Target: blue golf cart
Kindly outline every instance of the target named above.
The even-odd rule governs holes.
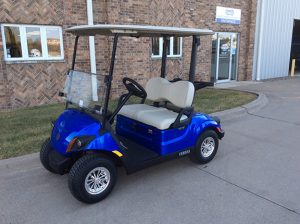
[[[219,119],[193,110],[193,102],[195,91],[214,84],[205,82],[194,82],[197,53],[197,49],[200,44],[200,37],[204,35],[212,35],[213,31],[200,29],[152,26],[118,25],[100,24],[102,25],[86,25],[73,27],[65,30],[75,36],[75,41],[72,68],[68,71],[64,90],[58,94],[66,100],[66,108],[53,124],[53,129],[50,138],[45,141],[41,148],[40,155],[41,162],[48,171],[59,174],[69,173],[68,185],[71,192],[78,200],[87,203],[93,203],[101,201],[112,191],[117,179],[117,166],[123,166],[128,174],[167,160],[182,157],[187,155],[195,162],[202,164],[207,163],[213,159],[217,152],[220,139],[224,138],[224,132],[221,128]],[[135,38],[163,37],[163,50],[160,77],[151,78],[144,87],[131,78],[123,77],[123,83],[127,92],[119,98],[118,103],[112,110],[110,106],[111,90],[118,39],[125,36]],[[108,75],[93,74],[75,70],[76,52],[80,36],[93,36],[100,35],[110,36],[113,41],[110,67]],[[166,67],[168,47],[167,43],[170,37],[192,37],[192,45],[189,77],[188,81],[178,79],[170,80],[166,79]],[[132,97],[139,98],[138,102],[134,104],[127,104]]]

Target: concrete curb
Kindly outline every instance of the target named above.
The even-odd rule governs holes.
[[[241,106],[231,109],[223,111],[217,112],[210,114],[212,116],[216,116],[220,118],[222,122],[223,121],[229,121],[233,119],[241,117],[248,114],[249,113],[254,113],[260,110],[267,105],[268,101],[268,99],[265,94],[261,93],[256,93],[248,91],[245,91],[243,92],[247,92],[258,95],[258,98],[255,100],[245,105]]]

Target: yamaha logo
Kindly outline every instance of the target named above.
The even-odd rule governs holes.
[[[191,151],[190,150],[186,150],[181,152],[180,151],[179,156],[184,156],[188,154],[190,154]]]

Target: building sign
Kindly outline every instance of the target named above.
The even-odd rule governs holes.
[[[216,11],[216,21],[217,23],[221,23],[234,24],[239,25],[241,21],[241,9],[229,8],[228,8],[217,6]]]

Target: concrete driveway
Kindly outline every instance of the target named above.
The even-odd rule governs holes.
[[[39,223],[103,223],[107,224],[114,223],[161,223],[165,224],[184,223],[215,223],[219,224],[274,223],[300,223],[300,79],[273,81],[240,87],[241,89],[263,92],[269,99],[269,103],[262,109],[254,114],[249,114],[230,121],[226,121],[223,126],[226,131],[226,136],[220,145],[219,151],[215,159],[207,165],[203,166],[193,164],[186,158],[162,164],[128,176],[120,169],[118,182],[112,194],[103,202],[93,205],[82,204],[72,197],[68,190],[67,183],[67,176],[59,176],[48,173],[40,165],[37,154],[18,158],[0,161],[0,224],[13,223]]]

